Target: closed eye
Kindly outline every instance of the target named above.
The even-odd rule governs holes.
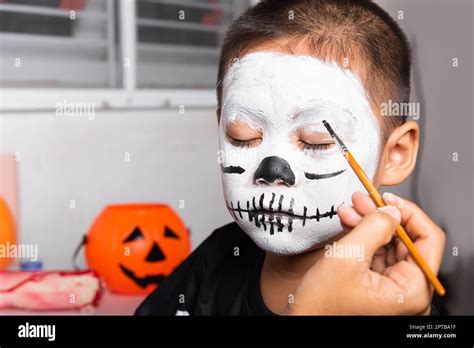
[[[326,150],[334,146],[335,145],[334,142],[330,143],[311,144],[306,142],[302,140],[299,141],[300,145],[300,149],[301,148],[304,150],[316,151],[317,150],[321,151]]]
[[[320,151],[324,151],[329,149],[335,145],[334,141],[327,132],[309,130],[305,128],[298,128],[292,138],[296,141],[296,144],[301,150],[315,152]]]
[[[255,138],[246,140],[242,140],[227,136],[228,139],[231,144],[238,147],[248,147],[246,148],[257,146],[261,141],[261,139],[259,138]]]
[[[247,123],[242,121],[237,120],[228,124],[226,128],[226,136],[229,142],[233,145],[239,147],[253,147],[259,145],[262,140],[262,132],[256,129]]]

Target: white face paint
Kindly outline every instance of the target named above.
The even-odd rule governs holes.
[[[323,242],[343,231],[335,209],[344,202],[350,203],[352,194],[357,190],[364,191],[363,187],[335,145],[327,149],[303,149],[296,144],[295,133],[327,132],[321,121],[326,120],[345,143],[369,177],[373,178],[377,167],[380,144],[379,127],[360,79],[350,71],[309,56],[287,55],[274,52],[257,52],[246,55],[232,64],[223,80],[223,99],[219,131],[223,185],[225,200],[232,216],[243,230],[264,250],[279,254],[293,254],[305,252],[317,243]],[[230,140],[226,133],[227,127],[237,120],[260,132],[262,139],[259,144],[251,147],[240,146]]]

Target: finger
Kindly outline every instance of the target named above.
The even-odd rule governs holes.
[[[341,225],[343,229],[343,233],[349,233],[352,229],[353,228],[346,225],[343,223],[341,223]]]
[[[415,204],[391,193],[384,192],[382,196],[384,201],[388,205],[397,207],[401,214],[401,224],[408,228],[412,227],[410,233],[410,237],[415,238],[426,237],[431,235],[432,233],[431,229],[440,229],[424,212],[424,211]]]
[[[407,247],[406,247],[402,241],[397,238],[396,241],[396,255],[397,261],[406,260],[409,254]]]
[[[396,228],[400,222],[400,213],[397,208],[389,206],[385,207],[376,209],[376,211],[365,216],[355,228],[347,235],[342,238],[338,243],[352,246],[355,245],[364,245],[364,254],[366,263],[370,266],[372,258],[378,249],[390,242]]]
[[[386,252],[386,248],[384,247],[382,247],[378,249],[374,255],[383,255],[385,257]]]
[[[344,204],[342,204],[337,208],[337,212],[340,218],[342,224],[352,229],[354,227],[362,220],[362,216],[352,207],[348,205]]]
[[[396,255],[396,250],[394,245],[390,243],[386,254],[386,262],[387,266],[391,266],[395,264],[397,262]]]
[[[436,273],[438,272],[441,262],[443,256],[446,239],[444,233],[418,206],[411,202],[389,193],[383,193],[383,199],[388,205],[400,207],[401,219],[401,224],[405,226],[405,229],[410,237],[414,242],[416,247],[431,269]]]
[[[359,214],[363,216],[367,215],[376,210],[377,207],[370,197],[366,194],[356,191],[352,196],[352,201],[354,208]]]
[[[405,261],[400,261],[386,269],[384,275],[392,280],[399,286],[401,293],[403,293],[405,308],[411,308],[409,311],[413,313],[420,313],[426,310],[426,308],[430,305],[432,294],[431,288],[421,269],[415,264]]]
[[[371,267],[372,271],[376,272],[380,274],[383,274],[387,266],[386,267],[385,258],[385,254],[378,254],[376,253],[373,258]]]

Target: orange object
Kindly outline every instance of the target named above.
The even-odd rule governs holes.
[[[0,196],[0,245],[4,245],[4,249],[8,249],[8,244],[16,244],[16,232],[15,223],[11,212],[4,200]],[[0,269],[7,269],[13,260],[5,255],[0,255]]]
[[[367,191],[377,207],[382,207],[386,206],[381,196],[366,174],[342,141],[336,134],[331,127],[326,121],[322,121],[325,126],[349,164]],[[407,248],[411,255],[418,265],[439,296],[444,296],[447,292],[437,277],[432,271],[417,249],[415,245],[403,227],[400,224],[396,229],[397,235]]]
[[[6,154],[2,153],[0,156],[0,196],[4,199],[10,210],[15,220],[15,222],[18,215],[18,183],[17,185],[18,170],[17,166],[18,162],[15,154]]]
[[[185,226],[177,214],[168,206],[164,204],[124,204],[124,205],[108,205],[96,219],[90,229],[85,243],[85,252],[88,266],[96,271],[103,279],[110,290],[114,292],[133,294],[147,294],[156,288],[190,253],[190,245],[189,234]]]

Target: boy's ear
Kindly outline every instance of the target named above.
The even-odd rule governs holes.
[[[381,180],[379,184],[389,186],[396,185],[402,182],[411,174],[415,167],[419,143],[419,131],[418,124],[413,121],[409,121],[404,124],[393,131],[386,143],[383,151]]]

